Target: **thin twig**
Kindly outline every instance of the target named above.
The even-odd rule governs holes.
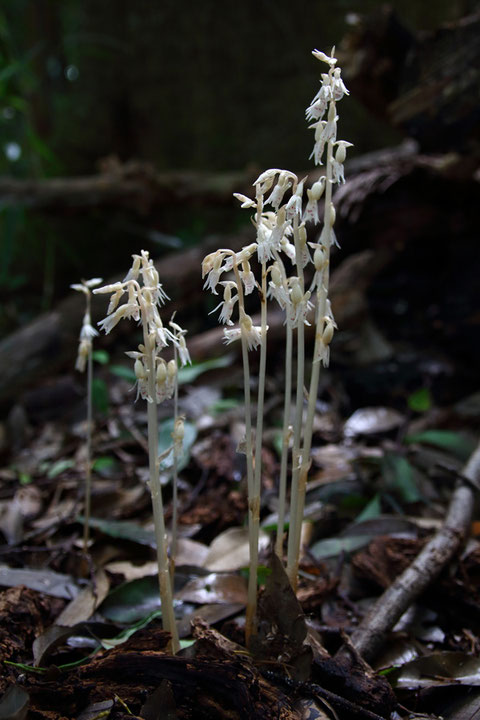
[[[351,637],[351,642],[359,654],[370,662],[378,652],[386,638],[386,633],[394,626],[401,616],[418,596],[426,589],[459,550],[465,541],[468,534],[472,516],[475,495],[472,485],[478,482],[480,475],[480,443],[465,466],[462,473],[467,482],[459,481],[453,493],[444,524],[411,564],[392,584],[375,603]],[[344,646],[339,652],[343,654],[347,651]]]

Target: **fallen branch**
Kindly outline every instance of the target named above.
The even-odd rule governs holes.
[[[100,174],[80,177],[46,178],[41,180],[0,177],[0,201],[3,206],[23,206],[46,210],[56,210],[63,208],[79,211],[94,207],[123,207],[143,214],[161,205],[195,202],[235,204],[231,194],[236,191],[248,192],[256,174],[255,170],[219,173],[203,173],[192,171],[157,172],[151,164],[132,160],[122,165],[116,158],[107,158],[103,162]]]
[[[454,490],[444,524],[437,534],[427,544],[412,563],[390,586],[373,605],[351,638],[352,645],[356,652],[369,662],[375,657],[385,640],[387,632],[392,629],[401,616],[418,596],[425,590],[460,549],[467,538],[473,510],[475,489],[480,481],[480,443],[463,469],[462,476]],[[343,646],[339,652],[343,654],[350,652],[348,646]]]

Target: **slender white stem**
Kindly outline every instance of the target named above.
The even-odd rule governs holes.
[[[253,493],[249,500],[249,511],[251,519],[250,534],[250,552],[248,594],[247,617],[246,626],[247,644],[250,642],[252,635],[256,634],[256,624],[255,620],[257,600],[258,552],[260,513],[261,482],[263,423],[267,345],[267,277],[266,262],[262,262],[261,267],[262,276],[261,281],[261,332],[260,355],[257,406],[257,412],[255,446],[255,465],[254,472]]]
[[[178,468],[177,443],[174,442],[173,459],[172,509],[171,540],[171,549],[170,547],[171,557],[172,584],[174,580],[174,573],[175,561],[177,553],[177,536],[178,506]],[[174,415],[173,420],[175,429],[178,417],[178,375],[175,376],[174,397]],[[176,345],[174,343],[174,356],[175,366],[178,371],[178,354]]]
[[[292,323],[288,307],[287,310],[286,331],[285,386],[282,438],[281,467],[280,472],[277,531],[275,551],[281,561],[283,558],[283,540],[286,509],[287,463],[288,465],[288,452],[290,440],[290,426],[289,426],[291,403],[292,367],[293,335]]]
[[[253,502],[255,491],[255,482],[253,456],[250,375],[247,339],[242,329],[241,338],[244,384],[245,414],[245,444],[247,471],[247,486],[249,510],[248,514],[249,534],[249,555],[250,559],[249,568],[249,580],[247,600],[246,623],[245,631],[247,646],[254,632],[255,624],[257,587],[256,586],[256,571],[255,575],[255,586],[250,579],[253,575],[252,570],[252,560],[258,553],[258,538],[255,543],[254,528],[255,508]],[[239,310],[240,326],[242,328],[242,319],[245,314],[243,288],[234,252],[233,254],[233,268],[236,278]]]
[[[300,451],[302,436],[304,390],[305,355],[304,324],[301,318],[297,325],[297,367],[296,390],[296,402],[293,449],[292,454],[292,475],[290,509],[290,523],[288,540],[287,563],[287,573],[293,587],[297,579],[293,577],[293,569],[295,562],[295,543],[298,499],[298,489],[300,466]],[[302,292],[304,294],[304,278],[302,256],[300,245],[298,218],[296,214],[293,225],[296,255],[296,269]]]
[[[295,510],[295,532],[292,541],[292,558],[289,564],[289,578],[293,588],[297,588],[299,562],[300,558],[301,531],[303,520],[307,479],[310,465],[310,456],[313,426],[318,390],[321,362],[318,358],[324,327],[324,318],[326,313],[329,279],[329,260],[331,240],[331,224],[332,176],[333,143],[330,139],[327,144],[326,175],[326,182],[324,212],[324,224],[327,229],[324,248],[325,258],[325,267],[317,291],[316,326],[315,343],[308,399],[307,416],[304,431],[304,441],[301,458],[301,464],[298,479],[298,485],[297,504]]]
[[[93,420],[92,401],[92,387],[93,365],[92,351],[90,347],[88,354],[87,361],[87,416],[86,439],[85,497],[84,508],[84,522],[83,545],[84,552],[87,553],[89,540],[90,528],[91,506],[91,481],[92,449]],[[87,306],[89,311],[89,295],[87,295]]]
[[[157,549],[157,555],[159,586],[162,609],[162,620],[164,629],[172,635],[170,644],[173,654],[179,651],[178,633],[174,615],[172,590],[167,551],[167,539],[165,527],[161,486],[159,476],[158,445],[158,423],[155,380],[156,371],[155,364],[155,350],[148,335],[148,328],[144,312],[142,311],[145,353],[147,363],[149,400],[147,404],[150,489],[151,493]]]

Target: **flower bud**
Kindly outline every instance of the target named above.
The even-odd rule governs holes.
[[[325,187],[325,177],[323,177],[313,184],[310,190],[310,196],[312,200],[317,201],[320,199],[323,194]]]
[[[167,373],[168,381],[172,383],[175,378],[177,373],[177,365],[174,359],[173,359],[168,362],[167,367]]]
[[[330,319],[326,317],[326,322],[325,327],[322,334],[322,341],[324,345],[329,345],[333,337],[334,331],[334,326]]]
[[[330,206],[329,219],[329,223],[332,228],[334,224],[336,219],[336,211],[334,206],[332,202]]]
[[[174,452],[177,456],[181,454],[183,448],[184,430],[184,421],[182,417],[175,419],[174,428],[171,435],[174,445]]]
[[[157,386],[162,386],[166,382],[167,374],[167,367],[165,361],[161,357],[157,366],[156,377],[156,382]]]
[[[271,275],[272,281],[276,287],[280,287],[282,284],[282,274],[279,266],[277,262],[275,262],[271,267]]]
[[[137,380],[145,380],[147,376],[146,370],[144,366],[142,361],[138,358],[135,362],[134,365],[134,370]]]
[[[298,279],[296,279],[292,286],[290,295],[292,303],[297,306],[303,299],[303,293]]]
[[[335,160],[339,163],[344,163],[346,158],[346,149],[344,144],[340,144],[337,148],[335,156]]]
[[[321,247],[317,247],[315,251],[313,260],[316,272],[320,272],[325,267],[326,261],[326,256],[324,252]]]

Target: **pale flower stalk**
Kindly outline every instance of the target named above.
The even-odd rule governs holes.
[[[329,366],[330,345],[336,326],[328,299],[330,248],[336,242],[333,228],[336,214],[332,199],[333,184],[345,182],[343,164],[346,157],[346,148],[352,145],[345,141],[337,141],[337,120],[336,104],[348,92],[341,78],[341,70],[337,67],[333,48],[331,55],[315,50],[313,56],[329,65],[329,73],[323,73],[321,87],[306,112],[307,119],[317,121],[312,126],[315,130],[315,145],[312,154],[317,164],[322,164],[322,158],[326,148],[325,174],[312,188],[312,194],[307,205],[307,214],[316,219],[312,200],[324,194],[324,206],[323,227],[318,243],[313,243],[315,272],[311,292],[316,291],[315,332],[315,342],[308,397],[307,414],[303,437],[303,444],[294,475],[293,495],[295,490],[295,503],[291,510],[287,565],[287,571],[292,587],[296,590],[300,555],[301,529],[303,519],[307,478],[311,462],[310,456],[314,419],[321,366]],[[327,122],[322,119],[327,111]]]
[[[174,570],[177,552],[178,522],[178,464],[183,452],[184,426],[184,417],[179,415],[178,406],[178,361],[182,367],[192,362],[186,345],[185,338],[186,331],[181,328],[172,318],[169,324],[176,342],[173,343],[174,357],[173,361],[175,368],[175,375],[173,396],[174,402],[174,426],[172,434],[173,446],[173,475],[172,498],[172,518],[171,541],[170,554],[171,552],[171,571],[172,583],[174,578]]]
[[[139,345],[138,350],[126,354],[133,359],[139,394],[147,401],[149,463],[149,487],[151,492],[157,551],[158,574],[162,613],[163,628],[171,635],[170,647],[174,654],[180,649],[173,605],[172,580],[169,567],[167,540],[164,517],[162,493],[159,474],[158,439],[158,403],[175,394],[177,367],[176,359],[166,362],[158,354],[167,344],[172,343],[186,360],[188,354],[181,329],[177,325],[171,330],[163,325],[158,308],[168,298],[159,281],[158,273],[146,250],[139,255],[133,255],[133,264],[123,282],[95,289],[96,293],[112,293],[107,316],[100,324],[107,334],[122,318],[131,318],[141,322],[143,333],[143,343]],[[118,304],[126,292],[127,298],[123,305]]]
[[[202,264],[204,286],[216,295],[219,284],[223,286],[223,300],[212,312],[220,311],[219,319],[224,325],[224,340],[227,344],[241,340],[244,378],[250,559],[246,630],[247,645],[256,631],[256,603],[261,484],[261,461],[267,344],[267,298],[276,301],[285,313],[286,334],[285,393],[279,492],[277,537],[275,551],[283,560],[283,528],[286,512],[287,469],[290,444],[292,472],[289,534],[288,539],[287,570],[292,586],[296,588],[300,550],[300,540],[314,416],[318,389],[320,365],[328,366],[331,340],[336,326],[328,298],[329,258],[331,245],[336,242],[334,233],[335,209],[332,200],[332,184],[344,182],[344,163],[349,142],[337,139],[337,103],[347,93],[333,50],[330,56],[315,50],[314,56],[328,65],[328,72],[322,74],[321,86],[305,114],[316,134],[312,156],[317,164],[326,163],[324,174],[309,188],[290,171],[278,168],[267,169],[254,182],[255,198],[234,194],[242,207],[253,212],[252,222],[256,229],[256,241],[236,253],[223,249],[207,255]],[[248,351],[260,348],[255,449],[253,454],[251,416],[250,377]],[[305,426],[303,428],[305,384],[305,325],[314,324],[316,336]],[[256,289],[260,292],[261,322],[257,327],[245,310],[244,297]],[[307,241],[307,224],[319,224],[319,201],[324,198],[323,229],[316,243]],[[294,354],[296,360],[294,425],[290,426]],[[305,270],[312,262],[315,269],[311,286],[306,288]],[[255,280],[254,254],[261,274],[259,281]],[[235,325],[232,316],[238,307],[238,321]],[[293,265],[293,271],[286,271],[287,260]],[[234,278],[225,277],[233,269]]]
[[[71,285],[72,289],[84,293],[86,300],[86,307],[79,339],[79,346],[75,368],[82,373],[87,369],[87,414],[86,437],[85,482],[83,548],[87,554],[90,533],[91,497],[92,441],[93,427],[92,389],[93,373],[92,340],[99,333],[91,324],[91,290],[102,282],[102,278],[94,278]]]

